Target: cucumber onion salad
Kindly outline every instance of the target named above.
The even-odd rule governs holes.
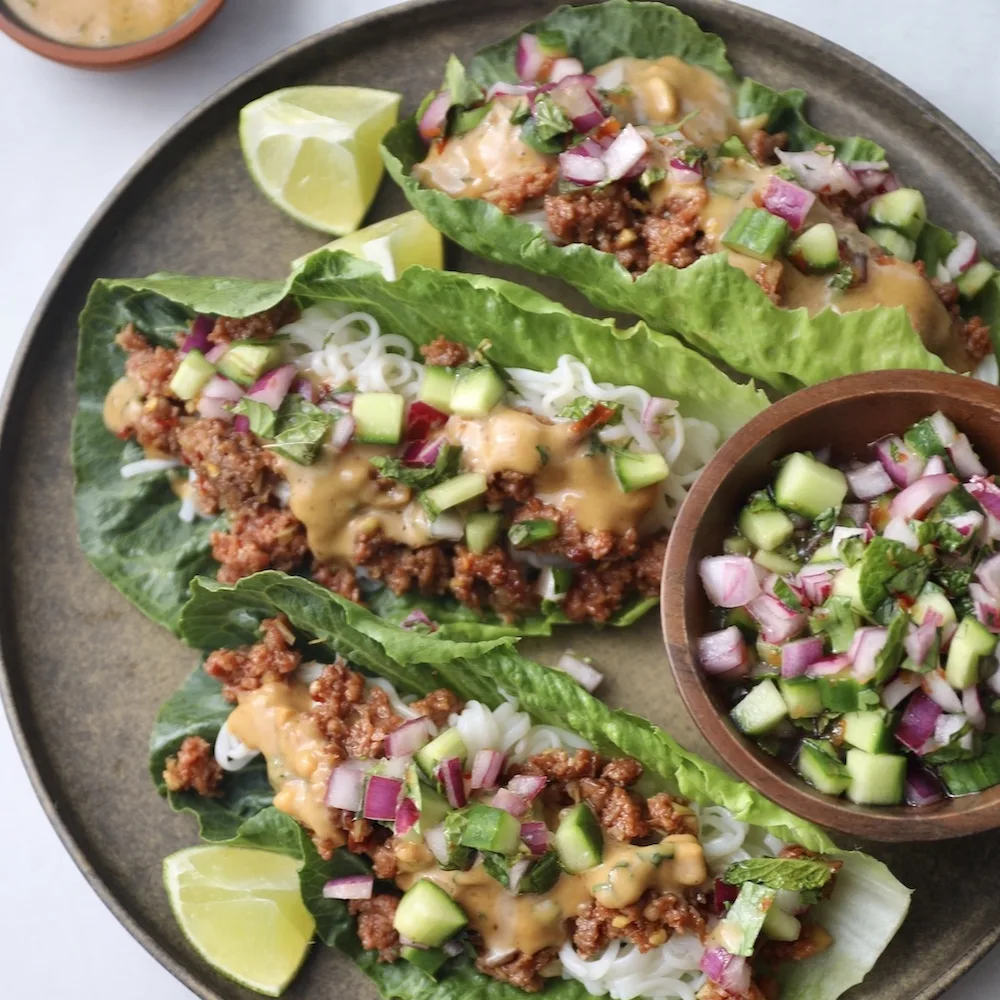
[[[533,993],[554,977],[578,981],[594,996],[664,1000],[762,998],[757,981],[827,951],[835,941],[822,924],[822,913],[839,932],[842,921],[814,905],[834,895],[843,862],[799,848],[738,820],[723,806],[697,806],[645,786],[639,762],[596,754],[584,738],[554,725],[536,725],[512,697],[492,708],[441,689],[422,699],[402,698],[388,681],[355,673],[343,662],[295,664],[287,623],[281,618],[264,622],[265,639],[255,647],[210,653],[204,669],[225,683],[224,694],[236,705],[219,733],[214,750],[199,736],[188,737],[166,764],[164,779],[169,789],[217,797],[235,775],[263,753],[274,792],[274,805],[305,826],[325,859],[342,845],[369,860],[372,869],[329,879],[322,896],[347,901],[363,948],[378,952],[378,962],[408,962],[432,977],[447,978],[449,960],[469,953],[481,973]],[[254,670],[281,657],[286,672],[260,677]]]
[[[726,554],[703,559],[699,572],[708,597],[724,617],[726,627],[699,639],[700,666],[723,686],[734,704],[730,715],[739,729],[768,751],[791,763],[805,780],[823,792],[871,805],[928,805],[945,797],[974,793],[1000,783],[1000,741],[994,735],[1000,710],[1000,674],[995,653],[1000,625],[1000,486],[980,461],[967,436],[939,411],[913,425],[902,437],[891,436],[874,443],[871,456],[836,469],[803,452],[785,458],[771,488],[752,495],[739,516],[736,534],[725,542]]]
[[[455,599],[466,608],[493,612],[511,624],[541,613],[552,620],[604,622],[656,603],[666,533],[687,490],[717,446],[719,433],[712,424],[682,416],[676,402],[635,387],[596,383],[582,360],[564,354],[550,373],[491,363],[488,342],[475,351],[441,338],[419,350],[406,336],[384,332],[371,314],[315,304],[263,339],[215,338],[213,324],[259,324],[197,317],[179,351],[150,347],[133,332],[126,369],[134,390],[152,379],[142,365],[168,364],[169,382],[139,400],[150,420],[163,409],[147,459],[122,468],[123,477],[188,467],[181,518],[225,512],[230,528],[211,537],[220,580],[228,583],[265,568],[309,572],[318,581],[357,602],[382,584],[397,595]],[[143,417],[124,429],[145,446]]]

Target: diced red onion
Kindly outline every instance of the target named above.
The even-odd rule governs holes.
[[[442,448],[446,442],[443,435],[428,441],[422,440],[410,442],[404,450],[402,457],[404,464],[413,467],[431,468],[436,464]]]
[[[755,569],[755,564],[747,556],[729,555],[703,558],[699,565],[699,573],[708,598],[715,606],[729,608],[741,607],[748,604],[761,593]]]
[[[512,894],[516,895],[521,881],[530,869],[533,863],[532,858],[524,858],[511,865],[508,874],[508,891]]]
[[[418,131],[422,139],[428,143],[444,135],[447,115],[452,103],[450,92],[442,89],[431,101],[422,115],[418,124]]]
[[[994,661],[995,668],[991,675],[986,679],[986,683],[991,692],[1000,697],[1000,664],[998,664]]]
[[[604,680],[604,675],[590,664],[579,658],[569,653],[564,653],[557,663],[556,667],[573,677],[586,691],[593,693]]]
[[[866,503],[846,503],[841,506],[841,513],[852,521],[856,526],[861,527],[865,526],[868,520],[870,509],[870,505]],[[878,467],[879,471],[883,474],[885,473],[878,462],[872,464]]]
[[[929,698],[946,712],[957,713],[962,711],[961,701],[957,693],[948,683],[942,670],[938,668],[922,676],[922,688]]]
[[[520,80],[525,83],[536,82],[549,59],[544,53],[536,36],[528,33],[522,33],[519,38],[515,58],[515,69]]]
[[[527,801],[521,796],[506,788],[500,788],[495,794],[492,800],[491,805],[495,808],[505,811],[518,818],[522,816],[527,812],[529,805]]]
[[[927,657],[937,637],[936,623],[929,612],[924,621],[906,636],[904,640],[904,647],[907,655],[917,667],[922,665]]]
[[[890,517],[900,517],[908,520],[922,518],[946,495],[958,484],[957,478],[949,474],[923,477],[894,496],[889,507]]]
[[[964,486],[967,491],[987,512],[991,517],[1000,519],[1000,488],[991,479],[984,477],[975,477]]]
[[[931,805],[943,800],[945,796],[944,790],[937,778],[925,768],[915,765],[908,772],[904,787],[905,799],[908,805],[917,807]]]
[[[292,364],[285,364],[266,373],[251,386],[246,398],[265,404],[273,410],[277,410],[287,394],[293,381],[297,375],[297,368]]]
[[[428,526],[429,533],[433,538],[446,540],[457,541],[461,540],[465,532],[465,528],[461,517],[453,511],[443,511]]]
[[[891,480],[897,486],[903,488],[908,486],[919,478],[925,465],[925,460],[906,445],[901,438],[893,436],[881,439],[874,446],[877,457]]]
[[[422,717],[405,721],[401,726],[386,736],[384,742],[386,756],[390,758],[397,758],[411,755],[429,742],[432,736],[430,729],[430,720]]]
[[[418,400],[411,403],[407,410],[406,418],[405,439],[409,441],[426,440],[430,432],[446,424],[449,418],[448,414],[422,401]]]
[[[985,729],[987,721],[986,714],[982,704],[977,686],[973,685],[963,689],[961,697],[963,711],[968,720],[974,728],[981,731]]]
[[[707,674],[722,674],[737,670],[745,671],[749,661],[748,650],[742,634],[736,625],[701,636],[698,640],[699,662]]]
[[[583,64],[577,59],[570,57],[561,57],[554,61],[549,73],[549,82],[557,83],[568,77],[583,75],[584,71]],[[597,80],[592,78],[595,85]]]
[[[233,420],[232,408],[234,404],[230,401],[217,397],[203,395],[197,400],[197,411],[200,416],[209,419],[217,419],[227,421]]]
[[[472,790],[483,789],[492,789],[496,787],[505,762],[505,755],[500,751],[493,749],[483,749],[478,751],[474,759],[471,774],[470,786]]]
[[[240,414],[235,416],[233,423],[234,430],[239,433],[249,433],[251,428],[249,418],[244,415]]]
[[[921,679],[919,674],[909,671],[902,671],[884,687],[881,697],[882,703],[885,708],[891,710],[895,708],[911,694],[920,687]]]
[[[401,780],[380,775],[371,775],[368,779],[364,800],[363,813],[364,818],[379,821],[394,821],[403,784]]]
[[[949,455],[960,477],[964,480],[969,480],[978,477],[985,477],[989,472],[982,463],[973,448],[967,436],[963,433],[958,435],[948,448]]]
[[[432,828],[424,832],[424,840],[425,844],[438,862],[443,865],[449,863],[450,852],[443,824]]]
[[[607,173],[607,169],[603,159],[595,158],[577,148],[573,148],[559,154],[559,168],[562,176],[571,183],[581,186],[589,186],[605,180]]]
[[[768,212],[785,220],[794,231],[801,228],[816,199],[813,193],[798,185],[772,175],[763,196],[763,206]]]
[[[977,511],[970,511],[945,519],[947,523],[957,530],[962,536],[968,538],[974,535],[983,528],[985,522],[985,518],[983,514]]]
[[[529,775],[525,774],[512,776],[507,784],[507,789],[529,802],[534,800],[546,786],[548,780],[542,775]]]
[[[835,159],[833,152],[806,151],[798,152],[789,152],[779,149],[775,151],[782,164],[792,169],[801,185],[813,192],[821,192],[834,194],[844,191],[855,197],[862,192],[862,185],[842,161]]]
[[[938,475],[946,473],[948,469],[942,457],[938,455],[929,457],[922,473],[922,477],[933,475]]]
[[[346,764],[342,764],[334,769],[330,776],[324,801],[327,806],[353,812],[357,812],[361,807],[365,773],[357,767]]]
[[[454,808],[461,808],[466,804],[467,800],[463,777],[461,760],[457,757],[450,757],[441,761],[437,768],[435,773],[443,788],[449,804]]]
[[[944,262],[946,267],[953,277],[967,270],[978,258],[978,249],[976,240],[969,234],[963,231],[955,233],[956,245]]]
[[[847,471],[846,475],[852,494],[860,500],[871,500],[887,492],[893,488],[893,482],[881,461],[875,461],[856,469]]]
[[[669,161],[670,175],[670,179],[675,183],[684,185],[701,183],[703,177],[702,172],[698,167],[687,163],[683,160],[679,158],[674,158]]]
[[[731,996],[741,998],[749,996],[751,988],[751,968],[746,958],[733,955],[720,947],[706,949],[701,958],[699,967],[709,980],[719,986]]]
[[[400,803],[396,812],[394,826],[396,834],[401,836],[406,834],[416,823],[419,819],[420,815],[419,811],[414,801],[408,798],[403,798]]]
[[[211,348],[205,355],[206,359],[215,366],[227,352],[230,345],[226,343],[220,343]]]
[[[915,691],[908,701],[895,734],[897,739],[905,746],[915,752],[919,752],[933,736],[937,721],[942,712],[941,707],[921,691]]]
[[[920,546],[919,540],[916,534],[910,527],[907,521],[901,517],[893,517],[886,525],[883,531],[883,536],[888,539],[900,542],[912,551],[917,551]]]
[[[975,571],[975,576],[991,597],[996,600],[1000,600],[1000,552],[985,560]]]
[[[537,88],[532,84],[513,84],[503,81],[499,81],[491,85],[492,86],[487,90],[486,97],[487,102],[496,96],[532,96]]]
[[[713,893],[713,912],[720,916],[725,914],[729,905],[736,901],[739,893],[739,886],[734,886],[718,878],[714,880]]]
[[[780,601],[768,594],[762,594],[748,604],[747,609],[760,626],[765,641],[772,643],[782,643],[792,638],[802,630],[806,620],[804,615],[786,608]]]
[[[622,130],[609,147],[605,151],[603,158],[607,171],[608,178],[612,180],[620,179],[636,167],[646,154],[647,150],[646,142],[636,130],[633,125],[629,124]]]
[[[236,402],[244,396],[244,389],[233,381],[221,375],[216,374],[209,379],[202,391],[201,398],[208,397],[231,402]]]
[[[665,419],[671,417],[677,412],[677,405],[675,401],[660,397],[650,397],[644,405],[641,416],[641,421],[643,428],[646,432],[656,436],[663,435]]]
[[[808,667],[822,658],[823,654],[823,640],[818,635],[786,643],[781,649],[781,676],[787,678],[794,678],[805,674]]]
[[[547,851],[549,843],[549,832],[544,822],[536,821],[531,821],[521,824],[520,837],[534,856],[542,855]]]
[[[434,629],[435,625],[422,609],[416,607],[406,616],[400,624],[401,629],[410,630],[419,625],[428,627]]]
[[[307,401],[315,404],[318,400],[318,392],[316,387],[308,378],[298,378],[293,385],[293,391]]]
[[[351,900],[370,899],[373,893],[374,881],[374,875],[355,874],[328,880],[321,891],[324,898],[332,899]]]
[[[214,327],[215,321],[210,316],[198,315],[194,319],[189,332],[184,340],[179,353],[183,355],[195,349],[204,353],[210,351],[208,337]]]
[[[550,93],[551,97],[570,118],[576,131],[580,133],[586,133],[604,121],[604,113],[591,90],[596,84],[596,78],[582,74],[573,74],[563,78]]]
[[[881,627],[865,627],[857,630],[854,635],[851,646],[847,654],[852,663],[852,672],[859,682],[864,683],[873,678],[877,671],[876,659],[888,641],[888,629]]]
[[[815,677],[828,676],[840,673],[850,666],[851,662],[849,657],[845,654],[837,654],[822,658],[816,661],[808,667],[806,672],[808,676]]]
[[[340,451],[344,450],[350,442],[355,430],[355,422],[352,416],[346,414],[335,421],[329,439],[330,446],[335,450]]]
[[[924,748],[922,752],[926,754],[947,745],[968,725],[969,721],[963,712],[953,714],[944,713],[939,717],[935,725],[932,743]]]
[[[831,596],[834,578],[832,570],[844,567],[841,563],[805,567],[798,575],[799,582],[810,604],[816,606],[823,604]]]
[[[1000,601],[988,592],[985,587],[978,583],[972,582],[969,588],[969,595],[972,599],[974,614],[977,620],[990,631],[994,633],[1000,633]]]

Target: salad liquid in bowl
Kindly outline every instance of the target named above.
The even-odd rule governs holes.
[[[165,31],[198,5],[201,0],[7,0],[7,7],[30,28],[56,41],[81,47],[98,48],[122,45],[144,40]]]

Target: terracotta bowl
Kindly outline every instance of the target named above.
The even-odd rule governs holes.
[[[1000,471],[1000,389],[959,375],[899,370],[847,376],[794,394],[773,405],[736,433],[717,453],[692,488],[673,527],[665,561],[661,611],[667,651],[682,699],[707,740],[730,768],[773,801],[814,822],[839,831],[881,841],[938,840],[1000,827],[1000,787],[922,808],[858,806],[842,798],[824,795],[801,780],[790,767],[760,750],[734,727],[719,691],[696,663],[697,637],[718,627],[698,576],[699,560],[722,553],[722,547],[747,496],[773,482],[773,462],[792,451],[832,447],[834,463],[859,455],[868,443],[888,434],[902,432],[918,419],[940,409],[968,434],[987,468]]]
[[[104,47],[89,47],[60,42],[41,34],[12,13],[7,4],[0,0],[0,30],[25,47],[47,58],[67,65],[92,69],[113,69],[128,68],[155,60],[189,40],[209,22],[221,8],[224,0],[202,0],[189,12],[165,30],[145,39],[121,45]]]

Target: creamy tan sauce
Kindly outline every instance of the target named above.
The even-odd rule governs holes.
[[[118,436],[124,433],[132,427],[142,411],[143,403],[141,392],[134,382],[125,375],[114,383],[106,394],[103,405],[103,420],[106,427],[110,432]]]
[[[508,182],[522,176],[531,176],[550,168],[551,157],[545,157],[520,140],[520,126],[510,123],[511,110],[519,103],[518,99],[498,97],[484,119],[465,135],[434,143],[425,159],[413,167],[413,175],[423,184],[458,198],[481,198]]]
[[[616,481],[608,454],[587,455],[588,442],[575,439],[570,423],[548,424],[528,413],[499,405],[486,418],[470,419],[452,416],[444,429],[448,439],[462,447],[462,465],[464,469],[484,473],[487,477],[499,471],[510,470],[535,477],[535,494],[543,501],[573,515],[582,530],[624,532],[636,526],[655,503],[656,488],[649,487],[629,493],[624,493]]]
[[[344,833],[331,823],[329,810],[323,802],[331,771],[322,736],[310,714],[311,701],[307,685],[271,681],[255,691],[240,693],[237,706],[230,715],[227,724],[231,733],[249,747],[261,752],[266,761],[269,780],[275,791],[273,804],[320,836],[339,845],[344,842]]]
[[[643,125],[660,126],[679,122],[687,115],[698,112],[679,129],[691,141],[700,145],[717,145],[733,134],[742,134],[741,124],[735,116],[731,91],[728,85],[713,73],[685,62],[673,56],[666,56],[656,60],[650,60],[627,57],[615,60],[590,71],[600,80],[621,80],[622,90],[611,95],[612,113],[621,120]]]
[[[164,31],[195,7],[201,0],[8,0],[7,7],[31,28],[57,41],[87,47],[108,47],[142,40]]]
[[[311,551],[320,561],[330,563],[352,561],[357,536],[362,533],[371,534],[379,528],[385,537],[415,548],[431,542],[426,515],[409,488],[396,483],[383,490],[376,483],[369,460],[374,456],[391,454],[391,448],[361,445],[352,447],[341,453],[326,445],[315,463],[307,466],[279,457],[276,468],[290,486],[289,508],[305,526]]]

